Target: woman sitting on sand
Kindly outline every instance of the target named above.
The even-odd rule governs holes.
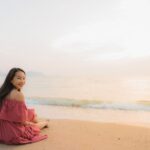
[[[34,109],[28,109],[25,103],[25,102],[24,96],[21,90],[25,83],[26,74],[25,73],[22,69],[18,68],[12,68],[9,72],[3,84],[0,89],[0,142],[7,144],[23,144],[35,142],[42,140],[47,138],[47,135],[40,135],[40,130],[46,127],[48,127],[48,121],[39,121],[34,111]]]

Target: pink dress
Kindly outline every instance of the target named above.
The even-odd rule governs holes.
[[[35,115],[34,110],[35,109],[28,109],[26,106],[25,102],[21,101],[5,99],[1,108],[0,109],[0,142],[7,144],[23,144],[36,142],[47,138],[47,135],[40,135],[40,130],[38,126],[34,125],[24,125],[23,122],[27,121],[31,121],[33,120]]]

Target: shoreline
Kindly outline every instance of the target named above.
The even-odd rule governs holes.
[[[39,117],[46,118],[54,120],[56,119],[65,120],[63,119],[70,120],[89,121],[95,122],[106,123],[112,123],[132,125],[137,125],[141,126],[150,127],[150,122],[149,115],[150,117],[150,112],[142,111],[133,111],[119,110],[101,109],[83,108],[72,107],[60,106],[55,106],[37,105],[33,105],[29,107],[36,109],[35,110],[39,116]]]

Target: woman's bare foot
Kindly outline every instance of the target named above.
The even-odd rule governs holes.
[[[41,121],[35,124],[41,129],[50,127],[49,126],[49,121]]]
[[[46,119],[47,124],[46,126],[48,129],[49,125],[50,119]]]

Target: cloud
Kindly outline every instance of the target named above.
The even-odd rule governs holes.
[[[126,46],[127,31],[124,29],[126,25],[124,21],[120,20],[106,20],[102,22],[98,22],[87,24],[80,26],[75,30],[69,33],[62,36],[54,41],[53,40],[52,48],[59,49],[61,49],[65,51],[73,51],[73,50],[77,51],[81,51],[92,50],[98,49],[103,52],[107,50],[108,51],[109,50],[108,47],[109,47],[111,52],[113,50],[117,51],[119,46],[119,49]]]

